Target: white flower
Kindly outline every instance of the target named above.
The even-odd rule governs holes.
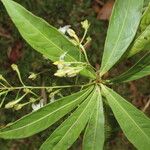
[[[38,104],[34,104],[33,102],[32,107],[33,111],[35,111],[41,108],[42,106],[43,108],[44,103],[43,105],[43,100],[41,100]]]
[[[50,101],[50,102],[54,102],[55,100],[55,95],[53,93],[50,98],[51,98]]]
[[[67,31],[71,26],[72,25],[67,25],[63,27],[61,27],[58,29],[61,33],[65,34]]]

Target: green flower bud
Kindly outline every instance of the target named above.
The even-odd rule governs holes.
[[[23,103],[25,104],[16,104],[14,107],[15,110],[19,110],[23,108],[21,107],[23,107],[28,103]]]
[[[32,72],[28,78],[34,80],[37,78],[37,74],[33,73]]]
[[[64,70],[57,70],[57,71],[54,75],[59,77],[63,77],[67,75],[66,74]]]
[[[68,29],[67,32],[68,33],[70,37],[73,37],[79,44],[79,39],[74,30],[70,29]]]
[[[89,20],[86,20],[82,22],[81,23],[83,29],[88,30],[88,29],[90,25],[88,21]]]
[[[13,101],[12,101],[6,104],[5,107],[7,109],[13,108],[20,100],[15,100]]]

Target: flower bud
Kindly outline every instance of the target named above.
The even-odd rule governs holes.
[[[86,20],[82,22],[81,23],[83,29],[88,30],[88,29],[90,25],[88,21],[89,20]]]
[[[15,101],[12,101],[6,104],[5,107],[7,109],[12,108],[20,101],[17,100],[13,100]]]
[[[32,72],[28,78],[34,80],[37,78],[37,74],[33,73]]]

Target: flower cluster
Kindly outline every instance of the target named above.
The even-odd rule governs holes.
[[[55,64],[58,68],[57,72],[54,74],[55,76],[62,77],[73,77],[77,75],[77,73],[78,75],[80,71],[84,69],[85,65],[83,62],[65,62],[65,61],[64,59],[67,53],[66,51],[65,53],[60,56],[59,61],[54,62],[54,66]]]

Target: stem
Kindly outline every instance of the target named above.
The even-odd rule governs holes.
[[[83,87],[82,86],[84,87],[89,86],[95,83],[87,83],[89,84],[81,85],[72,85],[58,86],[39,86],[35,87],[33,86],[29,86],[15,87],[4,87],[0,88],[0,90],[10,90],[8,91],[23,89],[45,89],[50,88],[54,89],[63,88],[79,87]]]
[[[150,105],[150,98],[142,110],[144,113]]]
[[[18,76],[20,81],[23,86],[25,86],[25,85],[20,75],[20,73]]]
[[[81,45],[84,40],[87,34],[87,31],[89,30],[85,30],[84,34],[80,42]]]
[[[88,64],[90,64],[85,50],[83,46],[82,47],[82,42],[83,42],[87,34],[88,29],[87,28],[84,32],[84,34],[79,44],[79,48],[80,46],[85,56],[85,58]]]
[[[38,73],[34,73],[37,75],[39,75],[44,73],[50,71],[50,69],[46,69]]]
[[[21,90],[19,89],[16,96],[15,100],[17,100],[19,96]]]
[[[8,93],[9,92],[6,92],[0,104],[0,108],[1,108],[3,104]]]
[[[83,46],[80,44],[80,48],[81,48],[84,54],[86,60],[88,64],[90,64],[85,50]]]
[[[69,63],[70,64],[80,64],[87,65],[87,63],[81,62],[63,62],[67,64]]]
[[[24,87],[25,85],[22,79],[21,75],[19,71],[18,66],[14,66],[16,67],[12,69],[15,71],[16,71],[17,74],[20,82]]]
[[[0,81],[0,85],[4,87],[7,87],[2,83]]]

